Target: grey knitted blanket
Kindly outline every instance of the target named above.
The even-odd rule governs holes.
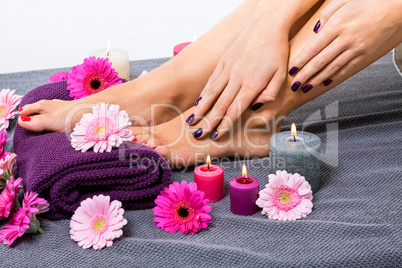
[[[45,235],[26,235],[16,240],[12,248],[0,245],[0,266],[35,267],[251,267],[401,267],[402,228],[402,79],[392,64],[392,54],[388,54],[348,81],[292,113],[285,122],[283,128],[288,130],[292,122],[306,122],[303,129],[321,136],[323,148],[323,160],[321,164],[321,190],[314,195],[314,210],[307,218],[293,222],[281,222],[268,219],[260,214],[248,217],[233,215],[230,211],[228,191],[229,179],[239,175],[242,161],[235,159],[221,164],[225,171],[226,195],[222,201],[212,204],[213,223],[206,229],[194,235],[171,234],[154,227],[152,210],[126,211],[124,215],[129,222],[123,229],[124,235],[116,241],[112,247],[98,251],[81,249],[69,236],[69,220],[53,221],[41,220]],[[48,81],[48,77],[61,69],[7,74],[0,74],[0,88],[16,89],[18,94],[24,95],[30,90]],[[267,183],[269,158],[246,160],[250,176],[258,177],[262,186]],[[131,78],[137,77],[143,70],[150,70],[162,64],[166,59],[131,62]],[[193,181],[193,170],[181,171],[173,171],[173,181]]]

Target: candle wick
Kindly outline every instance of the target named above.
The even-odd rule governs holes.
[[[293,136],[294,140],[295,143],[296,141],[296,136]]]
[[[208,162],[208,171],[210,168],[210,164]]]
[[[107,53],[107,56],[109,56],[111,52],[109,50]]]

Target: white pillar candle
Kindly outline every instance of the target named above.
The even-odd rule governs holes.
[[[104,58],[109,58],[109,62],[112,62],[112,66],[118,74],[119,77],[128,80],[130,79],[129,66],[129,56],[127,51],[120,49],[115,48],[111,49],[110,44],[108,40],[106,49],[98,49],[93,51],[89,53],[89,56],[92,56]]]

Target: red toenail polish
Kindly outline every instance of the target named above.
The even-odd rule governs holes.
[[[30,121],[31,119],[32,118],[28,116],[24,116],[22,115],[20,116],[22,121]]]
[[[23,108],[20,108],[18,111],[20,114],[23,110]]]
[[[132,142],[136,142],[137,140],[138,139],[134,137],[132,141]]]
[[[143,144],[147,144],[147,142],[143,142]]]

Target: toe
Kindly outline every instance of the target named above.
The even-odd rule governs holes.
[[[22,115],[20,114],[19,118],[18,119],[18,124],[22,127],[28,130],[36,132],[49,131],[62,132],[64,128],[63,127],[63,120],[57,120],[57,118],[55,118],[55,114],[51,113],[47,114],[42,114],[30,116]]]
[[[133,142],[142,143],[143,143],[149,140],[150,137],[148,129],[140,127],[134,127],[130,126],[132,127],[127,127],[128,130],[129,128],[132,132],[134,136]]]
[[[54,110],[54,106],[59,100],[41,100],[39,101],[31,104],[23,105],[25,106],[19,108],[19,113],[20,115],[29,116],[33,115],[46,113],[50,112]]]

